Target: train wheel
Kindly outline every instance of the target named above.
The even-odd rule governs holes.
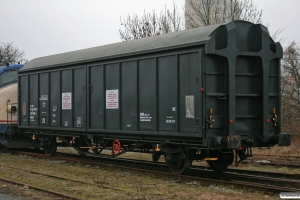
[[[2,153],[6,153],[7,152],[9,148],[7,146],[1,145],[0,144],[1,150]]]
[[[50,138],[52,139],[49,138],[49,140],[45,148],[44,149],[46,155],[50,156],[54,155],[57,149],[57,144],[55,138],[54,139]]]
[[[114,140],[113,144],[112,145],[112,149],[113,155],[119,154],[121,150],[121,144],[119,140]]]
[[[158,160],[159,160],[161,156],[161,152],[153,152],[152,154],[152,158],[153,162],[158,162]]]
[[[212,170],[217,173],[221,173],[225,171],[226,170],[227,170],[229,164],[229,160],[226,158],[220,158],[217,160],[211,161],[207,161],[207,162]]]
[[[84,156],[85,155],[90,154],[89,149],[80,149],[78,153],[79,153],[79,154]]]
[[[178,153],[174,154],[170,153],[166,153],[165,155],[165,159],[168,166],[172,173],[180,175],[178,174],[180,174],[184,173],[188,168],[190,166],[191,160],[187,158],[186,157],[183,153]]]
[[[183,174],[185,171],[186,173],[186,171],[190,165],[190,161],[189,159],[185,159],[185,160],[181,162],[180,166],[169,166],[169,170],[170,169],[172,173],[176,174],[180,175],[178,174]]]

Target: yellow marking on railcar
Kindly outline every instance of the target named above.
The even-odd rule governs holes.
[[[204,158],[205,161],[213,161],[218,160],[218,158]]]

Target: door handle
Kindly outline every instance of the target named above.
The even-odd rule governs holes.
[[[196,125],[199,129],[200,120],[198,117],[196,120]]]
[[[222,100],[226,100],[228,98],[224,95],[220,96],[218,95],[217,94],[218,99]]]

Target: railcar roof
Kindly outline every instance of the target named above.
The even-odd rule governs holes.
[[[89,62],[98,61],[111,58],[116,58],[122,56],[127,56],[150,52],[160,50],[166,50],[172,48],[180,48],[188,46],[198,45],[202,45],[207,43],[210,38],[210,34],[217,28],[224,24],[217,24],[219,25],[214,25],[181,31],[152,37],[146,38],[130,41],[122,42],[91,48],[75,51],[59,54],[43,57],[37,58],[27,63],[20,71],[28,71],[43,68],[48,68],[67,65],[72,64]]]

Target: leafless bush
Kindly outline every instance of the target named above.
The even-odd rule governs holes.
[[[292,42],[284,51],[282,62],[281,88],[282,112],[282,131],[291,133],[293,137],[293,140],[300,140],[300,130],[299,126],[300,122],[300,49],[295,42]]]
[[[26,62],[26,59],[24,58],[25,54],[25,52],[20,50],[16,47],[13,46],[13,42],[9,43],[6,43],[0,42],[0,66],[3,66],[7,64],[5,63],[13,64],[11,63],[16,63],[21,62],[19,63]]]
[[[143,16],[141,18],[135,14],[132,16],[128,15],[126,20],[121,18],[121,26],[124,27],[119,29],[119,35],[123,41],[132,40],[159,35],[173,32],[182,30],[184,26],[184,19],[180,15],[174,2],[173,4],[173,9],[171,10],[165,8],[165,11],[160,13],[160,15],[156,14],[153,10],[152,13],[148,13],[144,12]]]
[[[236,20],[242,20],[249,21],[255,23],[261,23],[262,10],[260,10],[254,5],[253,0],[186,0],[185,14],[186,22],[186,28],[195,28],[201,26],[206,26],[216,24],[224,23]]]

